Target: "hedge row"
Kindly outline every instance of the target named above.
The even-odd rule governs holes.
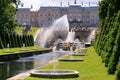
[[[120,9],[120,5],[118,5],[120,2],[119,0],[108,0],[110,1],[106,0],[102,0],[99,4],[99,11],[100,21],[99,28],[100,32],[96,35],[95,43],[94,45],[95,49],[99,56],[100,55],[102,59],[102,62],[104,62],[106,67],[108,67],[108,73],[110,74],[114,74],[116,71],[116,80],[120,80],[120,59],[119,61],[120,57]]]
[[[7,34],[9,33],[5,34],[4,35],[0,37],[0,49],[7,48],[9,43],[9,48],[19,47],[23,47],[23,44],[25,44],[25,46],[34,46],[34,40],[32,35],[25,35],[11,34]]]

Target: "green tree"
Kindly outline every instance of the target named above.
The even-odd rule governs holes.
[[[117,67],[116,76],[116,80],[120,80],[120,60],[119,58],[119,62]]]
[[[13,17],[16,12],[16,8],[12,5],[16,4],[17,7],[18,4],[17,3],[20,1],[16,0],[1,0],[0,3],[0,27],[1,37],[3,33],[4,34],[6,32],[12,32],[17,24],[16,20],[13,18],[15,17]]]
[[[97,34],[94,46],[97,53],[102,57],[102,61],[104,62],[106,67],[108,67],[108,71],[110,74],[114,74],[114,72],[117,70],[117,72],[118,72],[118,74],[115,75],[118,76],[119,74],[119,71],[120,70],[119,68],[117,68],[115,67],[119,64],[118,63],[120,55],[120,32],[119,34],[120,30],[120,7],[119,3],[120,5],[120,0],[102,0],[99,4],[99,18],[100,16],[99,31],[101,31]],[[120,79],[116,79],[119,80],[120,80]],[[118,70],[117,69],[119,69],[119,70]]]
[[[3,44],[0,36],[0,49],[3,49]]]
[[[32,43],[31,46],[34,46],[34,39],[33,35],[30,35],[31,43]]]
[[[17,37],[16,35],[17,38],[18,46],[19,47],[23,46],[21,44],[20,37],[17,33]]]

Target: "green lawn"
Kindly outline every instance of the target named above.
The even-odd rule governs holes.
[[[41,29],[38,27],[32,27],[30,31],[28,33],[29,35],[33,35],[34,36],[38,29]]]
[[[30,31],[28,33],[29,35],[33,35],[34,36],[38,29],[41,29],[38,27],[32,27]],[[16,27],[15,30],[17,33],[17,34],[21,35],[22,33],[22,29],[23,31],[24,27]]]
[[[79,77],[77,78],[73,78],[65,79],[64,80],[115,80],[114,75],[108,75],[107,70],[108,69],[104,67],[104,64],[103,64],[101,59],[100,56],[97,55],[93,47],[89,47],[87,52],[88,56],[76,56],[77,58],[80,57],[80,58],[83,57],[84,59],[84,61],[82,62],[62,62],[58,61],[57,69],[70,69],[74,70],[79,71]],[[53,80],[53,79],[43,78],[28,77],[24,80]],[[50,64],[42,68],[39,69],[52,69],[52,66],[54,65]],[[63,80],[63,79],[54,79],[55,80]]]
[[[13,53],[17,53],[23,51],[25,51],[25,50],[28,51],[35,49],[39,50],[43,49],[41,50],[46,49],[39,46],[30,46],[32,47],[19,48],[15,48],[7,49],[9,48],[0,49],[0,54],[6,54]],[[28,34],[31,35],[33,35],[34,36],[38,29],[41,29],[38,27],[32,27]],[[19,28],[19,26],[15,28],[15,30],[17,33],[17,34],[21,35],[22,31],[24,28],[25,27],[20,26]],[[22,50],[21,51],[21,49],[22,49]],[[23,49],[24,49],[24,50],[23,50]]]
[[[25,28],[20,26],[19,28],[19,26],[15,28],[15,30],[17,33],[17,34],[21,35],[22,34],[22,30]]]
[[[5,54],[16,53],[24,51],[28,51],[39,50],[43,50],[48,48],[43,48],[39,46],[29,46],[31,47],[19,48],[15,48],[7,49],[9,48],[0,49],[0,54]]]

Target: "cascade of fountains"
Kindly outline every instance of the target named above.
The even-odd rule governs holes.
[[[92,43],[91,42],[95,37],[95,35],[96,29],[93,29],[90,34],[88,38],[88,43]]]
[[[36,77],[49,78],[62,78],[66,77],[67,78],[78,77],[79,76],[79,72],[74,70],[70,70],[60,69],[56,69],[56,67],[57,63],[55,61],[53,64],[53,69],[47,70],[35,70],[31,72],[31,75]],[[56,60],[57,58],[56,50],[56,46],[54,46],[52,51],[53,53],[53,60]]]
[[[71,45],[70,50],[72,52],[68,53],[70,54],[70,59],[73,59],[73,55],[72,57],[73,51],[73,47]]]
[[[56,60],[57,58],[56,50],[56,46],[54,46],[52,51],[53,53],[53,60]],[[54,62],[53,65],[53,69],[55,72],[57,63],[58,62]]]
[[[59,35],[60,36],[64,39],[62,40],[65,40],[68,34],[69,30],[69,23],[68,22],[67,15],[65,15],[55,21],[54,22],[50,27],[44,28],[42,30],[42,38],[40,40],[40,45],[44,47],[46,46],[47,42],[49,39],[49,38],[53,37],[52,38],[54,42],[58,39],[59,39]],[[38,37],[40,37],[39,35]]]
[[[65,42],[69,42],[73,43],[74,42],[75,32],[74,32],[71,30],[68,34],[68,35]]]

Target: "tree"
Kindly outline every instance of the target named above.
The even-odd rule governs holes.
[[[119,69],[120,71],[120,69],[115,67],[118,65],[120,54],[120,28],[119,24],[120,26],[120,0],[102,0],[99,4],[99,15],[100,19],[99,28],[100,32],[97,34],[94,46],[96,51],[102,58],[103,62],[104,62],[106,67],[108,67],[108,73],[113,74],[114,74],[114,73],[117,69],[117,74],[115,75],[119,78],[116,80],[120,80],[120,78],[117,76],[120,76],[119,73],[120,73]]]
[[[3,49],[3,44],[0,36],[0,49]]]
[[[16,12],[16,8],[12,5],[16,4],[17,7],[18,4],[16,3],[20,1],[16,0],[1,0],[0,3],[0,28],[1,36],[6,32],[12,32],[17,24],[16,20],[13,18],[15,17],[13,17]]]
[[[116,76],[116,80],[120,80],[120,60],[119,58],[119,63],[117,67]]]
[[[16,47],[21,47],[22,45],[21,44],[20,37],[17,33],[17,35],[16,38],[17,36],[18,46]]]
[[[34,46],[34,40],[33,35],[30,35],[31,43],[32,43],[31,46]]]

